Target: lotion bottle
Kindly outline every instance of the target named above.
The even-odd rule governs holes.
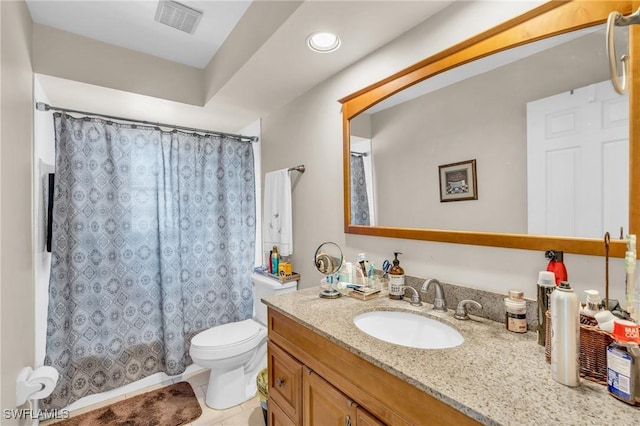
[[[563,281],[551,294],[551,304],[550,308],[552,333],[551,338],[551,371],[552,379],[567,386],[574,387],[579,385],[580,378],[579,369],[580,345],[579,298],[567,281]]]
[[[599,293],[597,290],[586,290],[585,293],[587,294],[586,305],[581,311],[582,314],[589,317],[594,318],[596,313],[601,310],[601,301]]]
[[[389,298],[391,299],[398,300],[402,299],[404,291],[405,281],[405,277],[403,268],[401,267],[398,259],[398,255],[403,253],[393,252],[395,257],[393,261],[393,265],[388,273],[389,279]]]

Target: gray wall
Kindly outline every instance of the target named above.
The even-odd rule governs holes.
[[[204,79],[202,70],[150,55],[143,54],[40,24],[34,24],[33,39],[33,66],[34,72],[58,77],[147,95],[201,106],[206,103]]]
[[[31,46],[32,22],[25,2],[4,2],[0,3],[1,35],[1,61],[0,164],[0,320],[1,331],[0,342],[0,370],[1,384],[0,405],[2,409],[15,407],[15,380],[22,367],[33,365],[34,347],[34,306],[31,214],[32,208],[31,193],[32,133],[32,81]],[[2,424],[18,424],[18,422],[2,418]]]

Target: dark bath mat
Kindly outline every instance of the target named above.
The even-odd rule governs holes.
[[[55,424],[55,426],[174,426],[182,425],[196,419],[202,414],[202,410],[191,386],[188,382],[180,382],[175,384],[129,398],[89,412],[76,416]]]

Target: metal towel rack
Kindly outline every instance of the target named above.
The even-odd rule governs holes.
[[[615,90],[620,94],[625,94],[628,89],[627,83],[629,71],[629,58],[627,54],[623,54],[620,58],[622,65],[622,80],[618,74],[617,56],[615,51],[614,30],[614,26],[627,26],[635,24],[640,24],[640,7],[635,13],[625,16],[615,11],[610,13],[608,17],[606,31],[607,44],[606,45],[610,71],[611,80]]]
[[[306,170],[304,165],[297,165],[299,166],[288,168],[289,173],[290,172],[293,171],[297,171],[301,173],[304,173],[305,171]]]

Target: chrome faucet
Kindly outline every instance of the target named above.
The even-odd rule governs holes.
[[[422,306],[422,304],[418,291],[414,288],[409,286],[405,286],[403,290],[403,300],[407,300],[411,306],[418,306],[416,307]],[[408,289],[412,291],[412,294],[410,300],[409,299],[408,301],[404,295]]]
[[[476,301],[472,300],[461,300],[458,304],[454,314],[454,318],[461,320],[469,320],[470,318],[468,315],[466,305],[470,304],[479,309],[483,308],[481,304]]]
[[[425,281],[421,289],[421,292],[427,292],[433,283],[435,286],[435,291],[434,304],[433,310],[440,312],[447,312],[446,303],[443,289],[440,282],[436,278],[432,278]]]

